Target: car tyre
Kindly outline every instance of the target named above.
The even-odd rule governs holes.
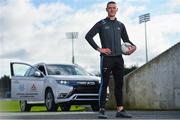
[[[93,104],[91,104],[91,107],[93,111],[99,111],[100,107],[99,109],[99,104],[97,103]]]
[[[65,104],[60,104],[60,107],[62,111],[70,111],[71,105],[69,104],[67,104],[63,103]]]
[[[21,112],[29,112],[31,110],[31,106],[29,104],[28,105],[26,100],[22,100],[18,103],[20,104],[20,108]]]
[[[53,93],[51,89],[49,89],[46,91],[45,98],[45,104],[48,112],[49,111],[57,111],[58,107],[55,103],[54,98],[54,97]]]

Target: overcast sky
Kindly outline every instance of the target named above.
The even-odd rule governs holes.
[[[84,38],[89,29],[97,22],[107,16],[105,9],[107,0],[0,0],[0,76],[5,74],[10,75],[9,65],[10,61],[18,61],[33,64],[41,62],[50,63],[71,63],[71,40],[66,38],[65,32],[79,32],[78,39],[75,40],[75,62],[85,68],[86,70],[95,72],[99,71],[99,53],[92,48],[91,47]],[[139,15],[146,13],[150,13],[152,19],[147,24],[148,52],[149,58],[150,60],[180,41],[180,0],[116,0],[118,7],[117,19],[125,24],[130,39],[137,47],[137,51],[130,56],[124,56],[126,66],[136,65],[140,66],[145,63],[145,51],[144,28],[144,24],[139,24],[138,19]],[[98,34],[95,38],[96,42],[100,45]]]

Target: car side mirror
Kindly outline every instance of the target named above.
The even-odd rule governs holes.
[[[36,77],[41,77],[43,75],[38,71],[36,71],[34,75]]]

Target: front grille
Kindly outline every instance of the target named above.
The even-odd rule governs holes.
[[[77,96],[76,99],[98,99],[98,96]]]
[[[72,86],[82,86],[80,85],[85,86],[93,86],[99,84],[97,81],[78,81],[72,80],[74,81],[69,81],[69,84]]]
[[[93,85],[95,86],[75,86],[73,90],[73,93],[94,93],[98,94],[99,90],[99,86],[97,85]]]
[[[98,94],[100,85],[99,84],[98,82],[95,82],[94,86],[93,84],[71,84],[72,87],[73,85],[73,91],[66,97],[69,97],[73,95],[74,94]],[[79,81],[78,83],[80,83]]]

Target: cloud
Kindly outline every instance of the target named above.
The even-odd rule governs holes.
[[[122,1],[131,2],[142,2],[140,3],[145,2],[146,3],[150,1],[148,0],[124,0]]]
[[[68,32],[79,32],[78,40],[76,38],[74,43],[75,51],[75,62],[80,65],[91,71],[99,71],[99,53],[92,48],[85,39],[84,36],[93,25],[100,20],[106,17],[108,15],[105,11],[106,2],[99,2],[90,6],[86,8],[75,10],[68,5],[58,2],[41,4],[36,8],[30,0],[9,0],[2,8],[2,12],[0,12],[0,26],[3,28],[0,28],[0,37],[1,47],[0,51],[3,51],[4,54],[0,54],[0,67],[4,66],[6,69],[10,61],[14,61],[16,60],[26,62],[32,64],[40,62],[53,63],[71,63],[72,52],[71,45],[71,40],[66,38],[65,33]],[[177,33],[174,35],[179,35],[179,28],[173,26],[180,26],[178,22],[180,18],[179,14],[172,13],[167,15],[152,16],[151,21],[147,23],[148,40],[149,54],[149,58],[151,59],[168,48],[172,45],[176,43],[178,40],[171,41],[172,38],[175,39],[173,33]],[[132,19],[132,16],[136,16],[142,12],[146,9],[144,5],[140,6],[131,4],[132,1],[128,1],[125,4],[122,0],[117,3],[120,5],[120,10],[117,15],[118,19],[125,24],[131,41],[137,45],[137,51],[133,55],[129,56],[124,56],[125,60],[125,64],[128,66],[135,64],[141,65],[145,63],[144,34],[144,25],[138,23],[138,17]],[[100,41],[98,35],[95,37],[95,41],[100,45]],[[4,70],[4,73],[8,73],[9,70]],[[145,4],[146,1],[143,0]]]
[[[24,49],[18,49],[18,50],[6,53],[0,54],[0,58],[7,59],[27,59],[29,57],[29,53]]]
[[[166,6],[169,6],[173,8],[179,8],[180,6],[180,1],[178,0],[168,0],[166,4],[168,5]]]
[[[151,17],[151,21],[147,22],[146,26],[147,28],[147,36],[148,48],[148,52],[149,60],[153,59],[153,58],[167,49],[171,46],[175,44],[179,41],[179,39],[178,35],[180,35],[180,28],[175,26],[180,26],[180,23],[175,21],[179,21],[180,19],[180,15],[175,13],[173,14],[169,14],[157,16],[153,16]],[[132,25],[132,23],[129,23],[127,28],[129,32],[130,39],[137,45],[137,50],[133,55],[124,57],[127,60],[125,60],[129,65],[134,64],[136,64],[141,65],[145,63],[145,47],[144,28],[144,24],[138,24]],[[178,37],[174,37],[174,33],[176,33],[175,35]],[[173,36],[169,36],[170,33]],[[134,62],[132,61],[136,61],[136,63]]]
[[[139,7],[130,5],[128,8],[128,10],[127,8],[124,12],[123,10],[123,15],[121,16],[125,16],[123,17],[128,18],[129,17],[130,18],[132,16],[137,15],[137,13],[139,13],[145,10],[145,7],[141,6]]]

